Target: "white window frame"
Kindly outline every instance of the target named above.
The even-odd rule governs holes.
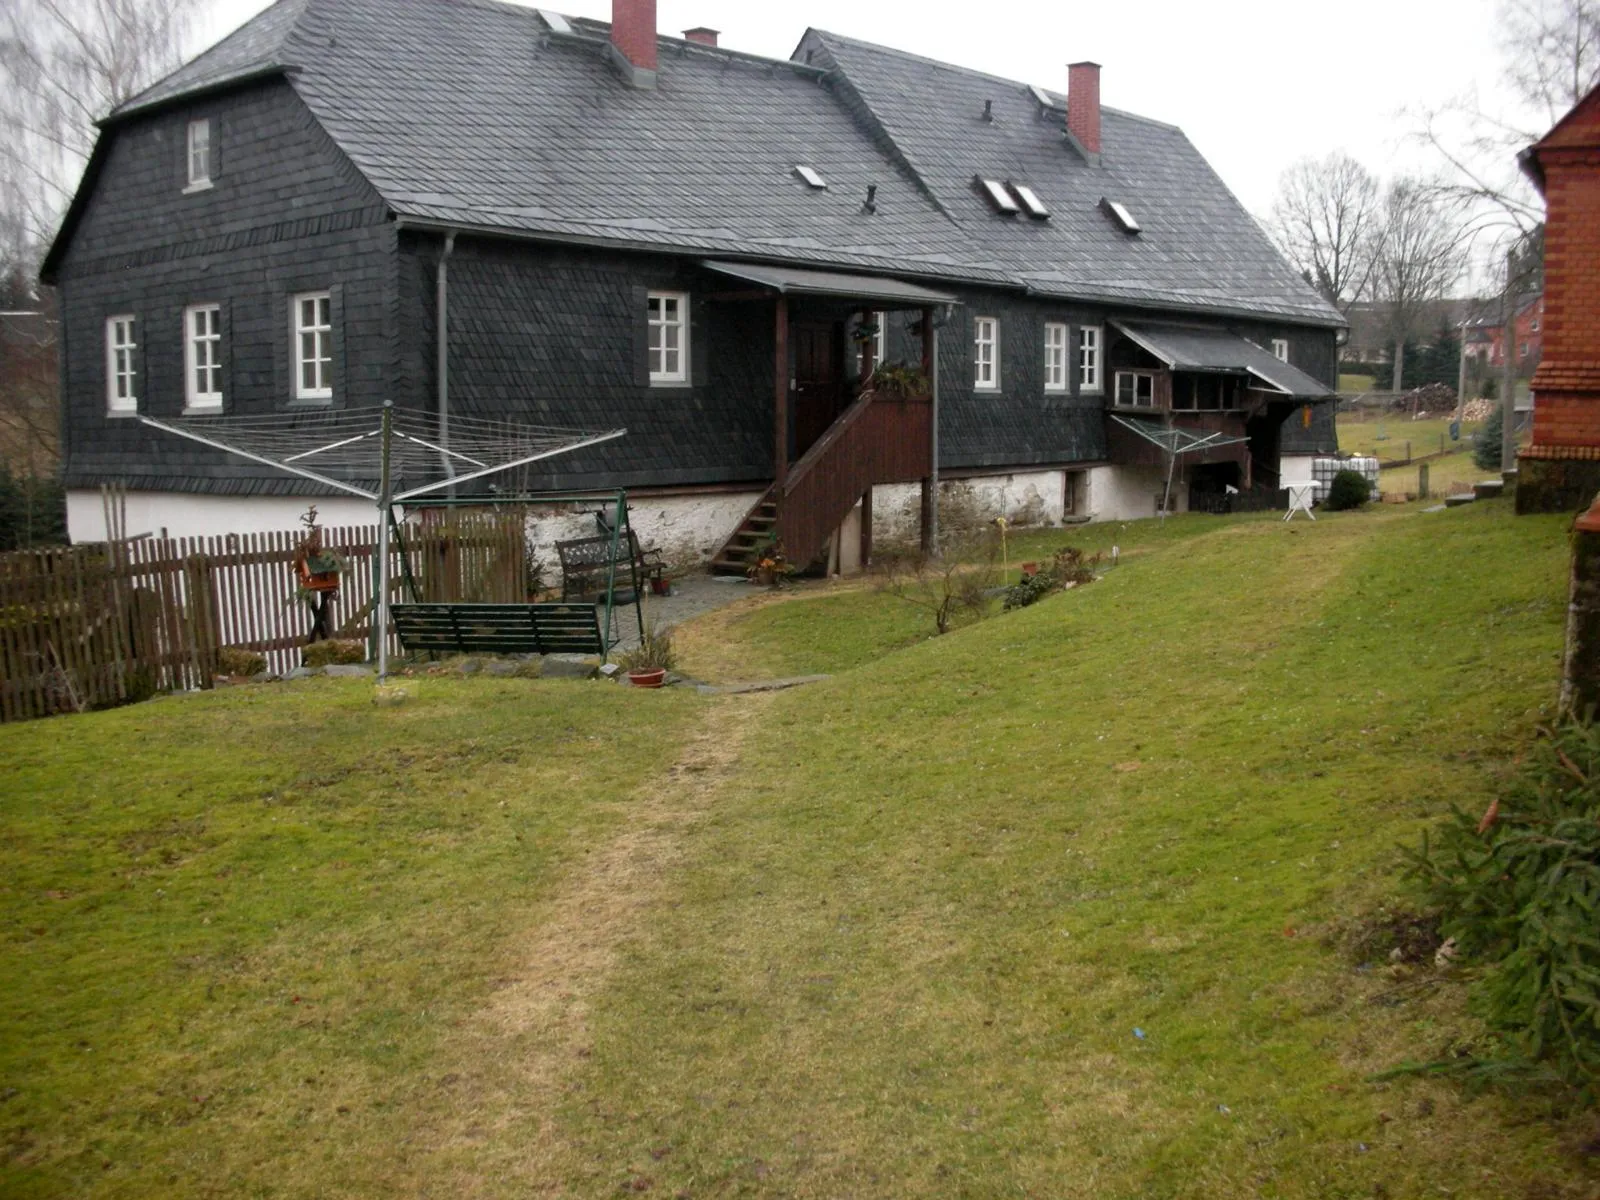
[[[1156,373],[1151,371],[1128,370],[1117,372],[1114,380],[1115,388],[1113,395],[1113,407],[1126,408],[1155,409]],[[1149,380],[1149,399],[1147,403],[1141,403],[1138,399],[1138,380]],[[1122,400],[1123,389],[1122,382],[1125,378],[1133,380],[1133,401],[1126,403]]]
[[[1289,362],[1290,346],[1288,339],[1280,338],[1274,338],[1271,343],[1272,354],[1279,360],[1285,363]]]
[[[129,414],[138,412],[137,319],[133,314],[119,314],[106,318],[106,371],[108,412],[115,414]]]
[[[303,293],[293,296],[290,303],[291,357],[294,373],[293,397],[297,400],[332,400],[333,394],[332,296],[329,291]],[[303,308],[307,304],[313,304],[313,318],[324,317],[326,322],[316,320],[310,325],[305,324]],[[305,375],[306,365],[315,363],[314,384],[307,387]],[[306,356],[306,339],[312,337],[312,358]]]
[[[974,322],[974,389],[978,391],[999,391],[1001,387],[1001,335],[999,318],[979,315]]]
[[[690,342],[690,294],[683,292],[650,291],[648,295],[647,312],[648,333],[649,381],[652,386],[685,386],[689,384]],[[668,329],[676,329],[678,345],[675,349],[666,345]],[[675,351],[678,359],[676,369],[667,369],[668,356]],[[668,305],[676,305],[675,317],[668,319]],[[660,330],[659,344],[656,336]]]
[[[213,303],[190,305],[184,309],[183,328],[186,409],[194,411],[218,411],[223,407],[224,399],[222,384],[222,334],[221,305]],[[208,315],[205,333],[196,333],[196,318],[202,314]],[[210,388],[201,388],[199,377],[201,370],[206,372]]]
[[[1103,344],[1103,331],[1101,326],[1082,326],[1079,332],[1078,366],[1080,392],[1099,394],[1103,388],[1101,357]]]
[[[858,372],[873,372],[887,361],[887,312],[879,311],[865,314],[866,321],[875,325],[876,331],[871,341],[858,343]],[[870,366],[861,361],[863,355],[870,355]]]
[[[1068,376],[1068,355],[1069,327],[1066,323],[1046,322],[1044,328],[1045,374],[1044,390],[1048,393],[1065,393],[1069,391]]]
[[[186,138],[186,171],[187,183],[186,192],[196,192],[213,187],[212,164],[211,123],[209,118],[197,118],[188,123]]]

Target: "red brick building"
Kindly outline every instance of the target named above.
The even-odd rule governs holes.
[[[1600,91],[1597,87],[1523,157],[1523,165],[1546,198],[1544,354],[1533,381],[1535,402],[1532,444],[1519,456],[1517,506],[1519,512],[1582,510],[1600,493]]]
[[[1518,371],[1531,370],[1542,360],[1544,318],[1545,308],[1543,294],[1535,292],[1518,297],[1515,321]],[[1504,324],[1497,310],[1493,315],[1486,314],[1465,323],[1465,353],[1469,359],[1475,359],[1486,367],[1499,368],[1504,367]],[[1498,310],[1500,301],[1495,299],[1485,302]]]

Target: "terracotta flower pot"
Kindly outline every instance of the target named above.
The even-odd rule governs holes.
[[[654,595],[661,596],[671,596],[671,581],[667,579],[653,579],[651,582],[651,590]]]
[[[1038,562],[1023,562],[1020,568],[1021,572],[1024,577],[1033,577],[1038,573],[1039,567]]]
[[[661,688],[664,684],[666,673],[666,669],[655,669],[651,670],[633,670],[628,672],[629,683],[634,687],[647,688]]]

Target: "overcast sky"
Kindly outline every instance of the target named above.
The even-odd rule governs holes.
[[[1250,210],[1260,216],[1269,211],[1280,172],[1297,158],[1345,149],[1381,175],[1428,166],[1426,155],[1408,139],[1417,123],[1407,112],[1446,101],[1476,84],[1487,98],[1496,96],[1502,66],[1493,41],[1497,0],[1342,0],[1337,5],[1290,0],[1122,0],[1115,4],[1054,0],[968,0],[962,3],[896,0],[659,0],[659,28],[672,35],[699,24],[720,29],[725,47],[786,58],[810,25],[1026,82],[1065,90],[1067,62],[1090,59],[1103,63],[1103,103],[1181,126]],[[262,0],[216,0],[206,40],[213,41],[268,5]],[[539,5],[571,15],[610,19],[611,0],[559,0]]]

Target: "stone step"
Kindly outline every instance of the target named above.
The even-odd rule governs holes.
[[[1474,497],[1479,500],[1483,500],[1499,498],[1504,495],[1505,484],[1503,480],[1485,480],[1474,482],[1473,487]]]
[[[1472,503],[1478,498],[1472,494],[1448,495],[1444,501],[1445,506],[1450,508],[1459,507]]]

